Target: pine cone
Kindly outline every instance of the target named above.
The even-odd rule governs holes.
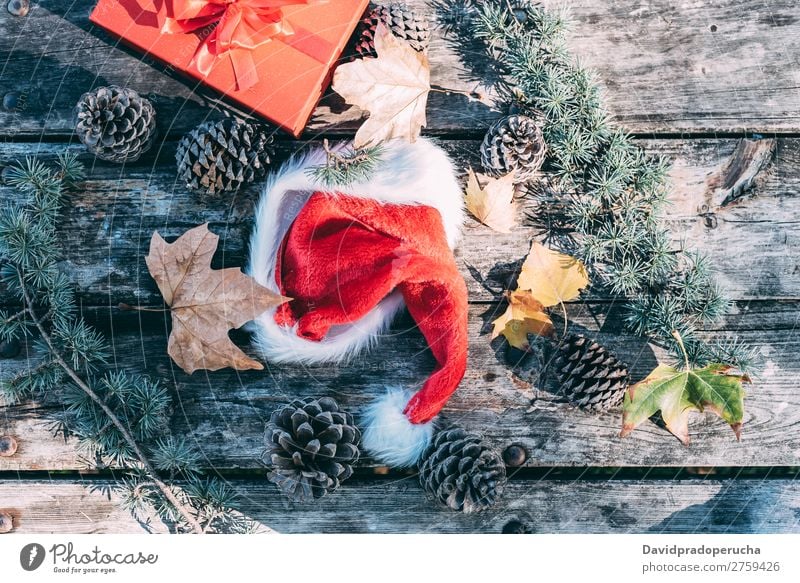
[[[403,2],[394,2],[387,5],[372,5],[360,23],[357,34],[358,39],[355,49],[361,57],[375,57],[374,37],[378,24],[384,23],[396,37],[406,41],[416,52],[423,52],[428,46],[430,38],[429,24],[426,18],[417,15]]]
[[[515,182],[524,182],[532,177],[541,167],[547,151],[542,132],[535,119],[524,115],[513,114],[498,120],[488,129],[480,148],[482,165],[488,174],[495,177],[503,176],[515,171]]]
[[[566,397],[578,406],[591,410],[600,411],[612,408],[620,404],[628,384],[629,377],[626,365],[620,361],[610,352],[599,344],[581,335],[572,334],[561,341],[554,364],[554,372]]]
[[[305,398],[286,405],[273,412],[267,426],[266,436],[269,471],[268,479],[279,487],[284,494],[294,501],[305,501],[318,498],[337,489],[340,483],[353,475],[352,465],[358,460],[360,453],[358,446],[361,435],[351,414],[340,410],[336,401],[330,398]]]
[[[225,118],[223,121],[202,123],[182,138],[177,147],[176,156],[179,177],[192,189],[202,190],[212,195],[224,191],[235,192],[244,184],[250,183],[264,176],[274,154],[272,146],[273,138],[266,127]]]
[[[493,505],[502,492],[506,479],[506,469],[500,454],[489,447],[478,434],[469,433],[458,427],[442,429],[435,435],[432,442],[423,455],[419,468],[422,487],[427,493],[454,510],[468,513],[481,511]]]
[[[76,132],[80,140],[92,154],[103,160],[120,163],[136,161],[151,148],[156,136],[156,113],[150,101],[142,97],[134,90],[112,86],[99,88],[92,92],[83,93],[76,107]]]

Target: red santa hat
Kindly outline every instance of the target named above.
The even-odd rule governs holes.
[[[320,147],[288,161],[268,182],[256,212],[256,225],[251,241],[249,272],[260,285],[294,299],[261,315],[253,325],[255,343],[269,361],[306,364],[345,361],[374,344],[400,310],[407,307],[437,360],[437,367],[418,392],[408,388],[388,387],[385,395],[367,408],[363,422],[363,446],[375,458],[396,468],[413,465],[432,439],[433,421],[465,375],[467,354],[467,290],[451,252],[460,236],[464,216],[463,195],[450,160],[442,150],[423,138],[411,143],[396,140],[387,144],[378,169],[369,180],[338,191],[324,188],[309,175],[308,169],[326,163],[326,154]]]

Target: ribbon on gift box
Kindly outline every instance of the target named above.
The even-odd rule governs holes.
[[[207,76],[221,56],[228,56],[232,65],[238,90],[245,90],[256,84],[259,78],[252,51],[266,43],[287,38],[295,33],[294,27],[284,18],[282,10],[285,6],[309,4],[326,0],[165,0],[167,15],[161,29],[163,33],[180,34],[197,32],[209,27],[214,28],[202,41],[195,53],[191,63],[202,75]]]

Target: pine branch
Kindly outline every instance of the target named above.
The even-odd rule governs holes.
[[[368,181],[381,161],[385,148],[380,144],[359,149],[353,149],[344,147],[332,148],[326,138],[323,143],[323,147],[326,153],[326,164],[307,169],[307,175],[326,187],[344,187],[356,183],[362,183]]]
[[[199,455],[183,440],[170,437],[155,439],[165,427],[171,399],[169,393],[156,382],[121,371],[106,370],[111,354],[105,339],[77,314],[75,297],[70,281],[58,268],[60,252],[57,233],[57,223],[66,189],[82,176],[82,167],[71,154],[59,156],[57,169],[52,170],[36,159],[28,159],[7,173],[7,178],[23,195],[21,202],[0,210],[0,282],[23,305],[21,310],[0,313],[0,339],[25,339],[33,343],[33,355],[42,355],[38,362],[22,373],[0,379],[0,390],[9,404],[30,397],[38,398],[60,389],[63,411],[53,415],[53,429],[77,439],[78,446],[90,463],[105,464],[108,460],[126,468],[127,479],[120,484],[132,511],[146,506],[163,519],[191,532],[241,531],[250,528],[250,521],[235,511],[233,490],[210,479],[208,487],[199,487]]]
[[[74,384],[78,387],[105,413],[109,420],[124,437],[127,443],[162,494],[169,500],[183,517],[192,527],[195,532],[199,534],[203,533],[203,528],[190,511],[174,494],[169,487],[165,484],[151,464],[128,429],[108,406],[63,358],[55,346],[49,334],[34,311],[34,303],[25,287],[24,282],[20,276],[20,284],[22,288],[27,310],[42,339],[49,349],[51,357],[64,371]]]
[[[706,258],[673,246],[664,223],[668,190],[668,163],[646,153],[623,131],[612,124],[602,102],[599,86],[594,73],[582,67],[569,51],[565,40],[568,22],[565,12],[553,12],[526,0],[511,3],[507,0],[435,0],[434,6],[445,33],[470,72],[487,75],[504,108],[540,118],[548,152],[545,168],[550,177],[543,187],[528,183],[526,191],[537,203],[528,220],[550,241],[566,247],[565,251],[577,254],[593,272],[593,281],[614,295],[628,298],[627,322],[631,330],[671,349],[676,356],[684,355],[672,332],[678,330],[691,358],[704,359],[712,350],[695,335],[697,326],[718,320],[726,311],[729,304],[715,283]]]

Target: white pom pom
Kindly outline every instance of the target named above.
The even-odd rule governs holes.
[[[400,389],[390,389],[386,395],[373,402],[367,409],[364,415],[364,430],[362,443],[367,452],[375,459],[395,468],[403,468],[415,465],[431,441],[434,429],[434,421],[423,424],[412,424],[402,411],[414,393]]]

